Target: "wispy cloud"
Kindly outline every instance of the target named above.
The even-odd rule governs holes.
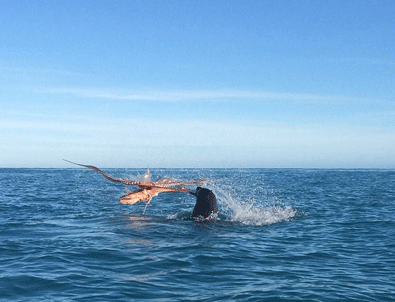
[[[94,118],[77,122],[45,120],[21,121],[10,119],[0,121],[0,138],[2,142],[3,162],[19,163],[21,159],[30,164],[30,156],[45,153],[53,164],[58,166],[61,157],[89,159],[90,162],[98,164],[106,157],[115,158],[110,166],[138,166],[146,163],[152,166],[187,166],[194,165],[194,160],[200,160],[214,166],[225,161],[237,164],[236,158],[242,159],[241,164],[247,163],[253,158],[252,165],[298,166],[331,165],[347,166],[347,161],[352,162],[355,156],[363,159],[369,165],[380,158],[380,165],[393,164],[393,148],[394,136],[393,131],[379,131],[365,127],[361,128],[330,125],[302,125],[296,126],[284,124],[260,125],[247,125],[239,123],[212,121],[208,122],[190,121],[180,124],[176,121],[147,121],[139,119],[110,119]]]
[[[36,92],[59,94],[69,94],[77,97],[118,100],[141,101],[166,101],[170,102],[179,101],[219,101],[242,100],[271,101],[275,100],[299,102],[340,102],[348,100],[355,99],[347,96],[325,95],[302,93],[274,92],[259,91],[239,90],[226,89],[212,90],[180,90],[158,91],[132,91],[128,92],[111,89],[73,88],[41,88]]]

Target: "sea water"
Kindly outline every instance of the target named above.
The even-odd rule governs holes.
[[[395,170],[231,169],[151,169],[151,177],[155,179],[165,176],[181,180],[208,178],[209,182],[205,185],[217,195],[220,211],[219,219],[198,222],[185,219],[193,209],[195,197],[187,193],[163,193],[154,198],[143,214],[145,204],[121,205],[117,200],[129,189],[123,185],[110,182],[92,170],[84,169],[0,169],[0,301],[299,301],[395,301]],[[140,169],[103,169],[113,176],[132,179],[146,172]]]

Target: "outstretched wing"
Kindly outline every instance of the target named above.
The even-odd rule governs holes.
[[[176,186],[182,186],[196,184],[202,184],[208,181],[204,179],[189,181],[179,182],[173,179],[165,177],[162,178],[157,181],[131,181],[120,178],[116,178],[109,175],[105,173],[98,168],[94,166],[75,163],[65,159],[63,160],[72,164],[88,168],[93,170],[101,174],[105,178],[113,182],[122,183],[126,185],[133,185],[138,186],[141,188],[157,187],[160,188],[168,188]]]

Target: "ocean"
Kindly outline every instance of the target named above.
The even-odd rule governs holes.
[[[145,204],[122,205],[117,202],[127,189],[124,185],[110,182],[94,171],[82,168],[64,169],[0,169],[0,301],[395,301],[395,170],[269,169],[151,169],[153,180],[165,176],[179,180],[210,179],[206,186],[216,194],[219,202],[220,214],[217,220],[197,222],[185,219],[194,207],[195,197],[187,193],[163,193],[154,198],[143,213]],[[144,173],[144,169],[102,169],[113,176],[132,179]]]

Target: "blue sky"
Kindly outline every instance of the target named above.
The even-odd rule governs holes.
[[[0,167],[70,167],[62,158],[103,167],[265,167],[338,168],[395,168],[395,1],[142,1],[20,1],[2,0],[0,7]]]

